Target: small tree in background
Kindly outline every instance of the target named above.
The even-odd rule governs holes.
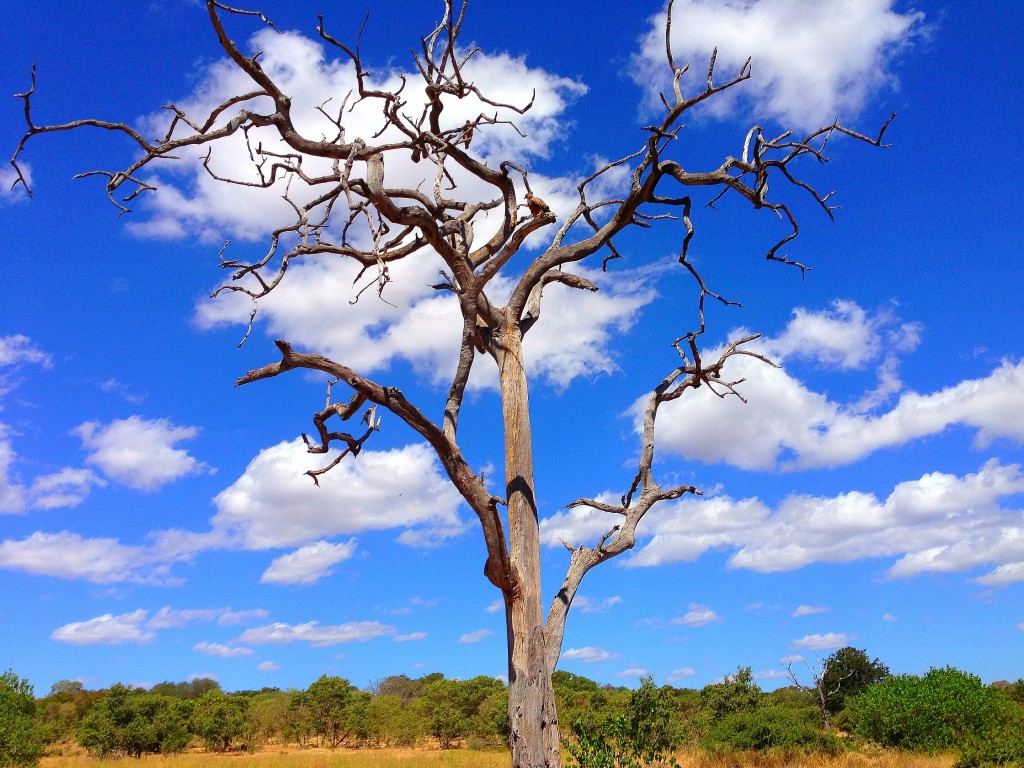
[[[8,670],[0,676],[0,766],[32,766],[38,764],[41,754],[41,746],[36,729],[36,705],[33,688],[28,681],[19,677],[12,670]]]
[[[851,698],[865,691],[869,685],[880,681],[890,676],[889,668],[877,658],[872,660],[865,650],[847,646],[836,651],[827,657],[822,665],[821,688],[827,692],[826,703],[828,713],[834,715],[842,711]]]

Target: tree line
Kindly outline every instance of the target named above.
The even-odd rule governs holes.
[[[637,689],[601,684],[572,672],[558,671],[552,676],[567,756],[580,768],[638,768],[649,765],[674,765],[673,754],[681,750],[836,753],[868,743],[910,751],[960,750],[959,768],[1024,765],[1024,679],[985,686],[977,676],[950,667],[935,668],[923,675],[892,675],[883,663],[850,646],[837,651],[802,676],[787,666],[792,685],[765,693],[748,666],[700,689],[657,686],[649,676]],[[43,753],[76,744],[96,756],[134,756],[198,749],[218,752],[253,749],[270,744],[329,747],[429,746],[436,748],[506,749],[509,727],[507,712],[508,690],[504,682],[486,675],[459,681],[435,672],[419,678],[389,676],[361,690],[342,677],[323,675],[303,690],[268,688],[227,693],[212,679],[160,683],[147,690],[118,683],[105,690],[87,690],[79,681],[59,680],[45,697],[35,698],[32,686],[10,670],[0,677],[0,766],[34,766]]]

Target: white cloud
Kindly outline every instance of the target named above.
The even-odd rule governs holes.
[[[0,568],[25,571],[30,573],[69,579],[82,579],[96,583],[116,583],[120,582],[162,584],[176,583],[169,575],[167,564],[156,560],[146,548],[123,545],[113,538],[85,538],[68,530],[56,533],[36,532],[21,540],[6,539],[0,542]]]
[[[415,632],[401,635],[397,635],[393,638],[395,642],[401,642],[416,641],[424,639],[428,636],[426,632]]]
[[[34,509],[74,508],[82,502],[94,486],[105,487],[107,483],[90,470],[67,467],[57,472],[36,477],[28,490],[28,505]]]
[[[28,200],[28,195],[24,187],[19,183],[17,187],[13,186],[18,178],[14,168],[6,164],[0,167],[0,205],[9,204],[16,202]],[[22,160],[18,162],[26,182],[31,186],[32,182],[31,166]]]
[[[181,449],[173,447],[179,442],[195,438],[199,430],[194,427],[179,427],[164,419],[146,420],[137,416],[116,420],[105,425],[95,422],[85,422],[72,432],[82,439],[83,444],[89,451],[87,461],[101,469],[107,477],[125,486],[144,491],[154,491],[167,484],[184,476],[208,471],[208,467]]]
[[[915,324],[901,322],[887,310],[871,315],[850,302],[836,302],[831,310],[815,313],[799,309],[780,337],[763,339],[751,347],[782,364],[802,356],[827,367],[854,369],[878,362],[879,387],[847,405],[812,390],[786,370],[772,367],[750,357],[733,357],[724,368],[724,376],[744,380],[740,388],[747,404],[734,397],[719,398],[703,387],[665,405],[659,413],[657,443],[659,451],[709,463],[723,462],[748,470],[795,470],[849,465],[879,450],[898,447],[958,424],[976,430],[975,443],[981,448],[998,439],[1024,442],[1024,362],[1005,361],[985,378],[964,381],[927,395],[906,391],[888,411],[875,411],[904,387],[898,376],[898,355],[916,346],[920,330]],[[631,411],[636,432],[640,432],[646,398],[636,401]],[[720,350],[705,350],[705,358],[713,358]]]
[[[477,129],[472,150],[486,158],[522,160],[529,156],[547,156],[564,132],[559,120],[569,101],[587,90],[582,84],[527,66],[524,59],[501,54],[478,53],[463,68],[461,73],[494,100],[524,105],[534,96],[533,107],[524,115],[487,105],[473,98],[448,103],[441,120],[446,127],[459,127],[482,112],[504,118],[500,124]],[[178,152],[185,159],[171,168],[163,167],[158,193],[145,196],[142,209],[149,217],[130,226],[140,234],[158,237],[180,237],[191,233],[210,240],[263,238],[268,228],[293,219],[293,211],[280,199],[286,184],[284,180],[267,190],[226,185],[213,179],[199,163],[206,149]],[[337,129],[319,110],[325,93],[344,95],[357,88],[350,61],[325,59],[323,43],[292,32],[281,34],[265,31],[254,35],[251,48],[262,52],[260,63],[291,98],[291,115],[298,130],[313,138],[334,133]],[[232,62],[222,59],[209,68],[191,96],[174,101],[188,113],[204,114],[228,97],[251,90],[251,82]],[[380,108],[371,100],[350,100],[345,116],[347,140],[386,141],[397,138],[394,130],[380,137],[373,136],[380,128]],[[210,165],[221,176],[254,180],[258,179],[242,135],[218,143]],[[371,87],[399,88],[403,76],[408,79],[402,94],[406,114],[419,114],[424,97],[421,77],[413,72],[383,71],[370,74]],[[412,188],[432,181],[432,163],[413,164],[410,156],[398,157],[396,152],[388,157],[388,185]],[[249,132],[252,142],[276,151],[283,145],[276,131],[258,128]],[[494,190],[470,184],[458,168],[451,169],[456,181],[474,199],[489,199]],[[302,169],[313,176],[330,169],[328,161],[307,156]],[[150,132],[162,134],[168,120],[166,111],[149,118]],[[292,183],[290,193],[301,199],[304,192],[297,181]],[[265,100],[256,100],[244,106],[257,109],[269,107]],[[324,106],[327,111],[341,106],[340,98]],[[217,124],[225,123],[237,113],[229,110]],[[526,135],[525,139],[508,123],[510,119]],[[339,209],[335,214],[343,220],[346,212]],[[175,186],[175,175],[186,178]]]
[[[311,584],[333,573],[332,566],[344,560],[351,558],[356,548],[356,541],[353,537],[348,542],[334,544],[322,540],[300,548],[289,554],[276,558],[266,570],[260,579],[261,583],[291,584]]]
[[[223,610],[218,620],[218,624],[226,626],[231,626],[240,624],[250,619],[259,618],[266,618],[270,613],[264,609],[258,609],[235,611],[228,608]]]
[[[706,606],[694,603],[689,606],[690,610],[684,615],[671,620],[671,624],[678,624],[696,627],[702,627],[708,624],[722,621],[721,616],[711,609]]]
[[[373,638],[395,634],[396,628],[375,621],[349,622],[339,625],[320,625],[316,620],[296,625],[277,623],[245,630],[234,642],[241,644],[257,645],[270,644],[289,644],[295,642],[305,642],[314,647],[323,647],[350,642],[364,642]]]
[[[898,621],[898,617],[892,614],[887,612],[882,615],[881,619],[885,622],[894,622]]]
[[[492,630],[486,629],[481,629],[468,633],[464,634],[459,637],[459,643],[468,644],[477,643],[494,634]]]
[[[938,471],[898,484],[884,501],[872,494],[853,491],[830,497],[790,495],[773,508],[755,498],[736,500],[724,495],[659,504],[647,514],[638,530],[638,547],[623,565],[644,566],[695,560],[710,549],[732,550],[729,566],[764,572],[781,572],[821,562],[850,562],[866,558],[897,557],[887,574],[892,577],[908,577],[923,573],[966,571],[986,565],[995,569],[977,578],[982,584],[1001,585],[1024,579],[1024,533],[1019,512],[1000,503],[1024,492],[1024,472],[1019,465],[1005,465],[991,459],[975,473],[959,477]],[[549,546],[557,546],[560,539],[590,541],[607,529],[607,514],[591,509],[578,508],[558,513],[542,521],[542,540]]]
[[[618,596],[613,596],[600,601],[595,600],[586,596],[576,596],[573,601],[573,609],[581,613],[594,614],[598,614],[607,613],[611,607],[622,602],[622,598]]]
[[[498,599],[493,601],[487,606],[486,611],[489,613],[496,613],[504,608],[505,603],[503,599]]]
[[[805,616],[831,612],[831,608],[820,606],[800,605],[790,614],[794,618]]]
[[[267,660],[259,663],[256,668],[260,671],[267,672],[271,672],[275,671],[280,667],[275,662]]]
[[[36,364],[48,369],[52,367],[52,356],[36,345],[29,337],[19,334],[0,337],[0,366],[8,366],[23,362]]]
[[[201,642],[194,645],[193,649],[203,654],[220,658],[235,658],[253,655],[254,651],[249,648],[238,646],[230,646],[222,644],[205,642]]]
[[[810,650],[823,650],[843,647],[849,644],[849,635],[842,633],[827,633],[825,634],[810,634],[798,639],[793,640],[791,645],[795,648],[802,648]]]
[[[634,667],[622,671],[616,674],[617,677],[624,678],[639,678],[649,674],[649,672],[646,668],[640,667]]]
[[[689,677],[696,676],[696,670],[691,667],[686,667],[672,670],[666,678],[665,683],[671,685],[678,683]]]
[[[684,86],[691,95],[705,87],[700,73],[706,72],[712,49],[718,48],[715,82],[722,83],[736,75],[744,61],[751,56],[753,77],[734,90],[734,96],[712,102],[711,111],[721,117],[737,107],[737,89],[759,119],[776,118],[793,128],[813,129],[841,117],[848,121],[855,118],[874,93],[897,86],[890,69],[892,58],[921,32],[924,15],[918,12],[898,13],[893,10],[894,0],[836,0],[826,3],[809,3],[798,0],[729,0],[713,3],[702,0],[676,0],[671,40],[677,63],[692,62],[691,72],[684,79]],[[665,55],[665,12],[654,16],[633,67],[634,78],[647,89],[650,102],[657,102],[657,90],[671,91],[671,75]]]
[[[181,628],[195,622],[211,622],[215,620],[220,612],[215,609],[191,609],[179,610],[173,609],[168,606],[164,606],[158,610],[146,625],[150,629]]]
[[[70,623],[60,627],[51,634],[51,638],[56,641],[79,645],[87,645],[104,644],[109,645],[129,643],[142,644],[151,642],[155,637],[154,633],[144,630],[142,626],[147,614],[146,610],[141,609],[116,616],[109,613],[87,621]]]
[[[218,511],[211,521],[215,530],[224,532],[249,550],[301,545],[327,537],[388,528],[421,528],[462,529],[457,510],[462,499],[442,473],[434,452],[423,443],[386,451],[363,450],[357,457],[348,457],[314,484],[304,472],[328,464],[336,453],[312,457],[299,439],[261,450],[238,479],[213,499]]]
[[[561,660],[571,660],[580,661],[586,663],[598,663],[620,658],[621,654],[590,646],[586,646],[578,649],[572,648],[565,650],[561,655]]]
[[[301,339],[304,345],[367,375],[386,370],[399,359],[409,362],[423,377],[438,385],[449,381],[457,366],[462,321],[456,299],[450,292],[439,293],[429,286],[437,282],[441,262],[428,258],[407,259],[389,266],[391,281],[382,300],[368,293],[354,305],[350,304],[363,282],[356,283],[360,266],[340,260],[315,261],[290,267],[286,280],[259,304],[259,319],[273,338]],[[612,373],[618,369],[609,342],[634,325],[642,309],[657,296],[646,273],[618,271],[614,276],[578,266],[572,271],[593,281],[601,289],[596,293],[553,284],[544,289],[543,316],[525,338],[524,347],[529,372],[538,380],[563,388],[576,378]],[[202,328],[248,323],[252,303],[246,296],[225,295],[199,303],[196,314]],[[478,360],[469,383],[470,389],[497,388],[496,369],[488,357]],[[501,277],[492,281],[488,294],[493,301],[503,302],[512,289],[512,282]]]

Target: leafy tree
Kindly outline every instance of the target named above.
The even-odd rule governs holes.
[[[850,698],[863,692],[870,685],[884,679],[890,675],[888,667],[876,658],[872,660],[864,650],[847,646],[836,651],[824,659],[820,686],[825,695],[827,712],[834,715],[842,710]]]
[[[87,691],[80,682],[64,680],[53,684],[49,695],[37,702],[39,720],[38,725],[41,741],[46,744],[52,744],[64,740],[73,739],[75,731],[81,721],[103,695],[102,691]]]
[[[726,675],[721,683],[714,683],[704,687],[700,692],[699,701],[701,709],[714,720],[719,720],[734,713],[754,711],[762,705],[764,695],[760,686],[755,683],[751,667],[738,667],[735,675]]]
[[[285,740],[292,694],[274,689],[260,692],[247,697],[249,701],[244,737],[247,743],[253,745],[270,743],[276,740]]]
[[[225,694],[219,687],[209,690],[194,701],[192,713],[192,731],[201,738],[208,749],[222,752],[230,749],[235,740],[245,732],[247,726],[246,717],[249,701],[246,697]]]
[[[323,744],[335,749],[351,735],[350,708],[358,691],[346,678],[323,675],[308,687],[305,694],[305,702],[309,709],[312,727]]]
[[[861,694],[848,703],[856,732],[885,746],[932,752],[956,747],[984,738],[995,729],[1018,720],[1020,711],[1010,699],[996,690],[985,686],[978,677],[950,667],[932,669],[924,676],[901,675],[888,677],[871,685]]]
[[[52,683],[49,695],[52,696],[60,694],[74,694],[84,692],[84,685],[81,681],[75,680],[63,679]]]
[[[117,754],[139,757],[144,754],[183,750],[191,740],[189,725],[189,709],[180,707],[177,702],[169,697],[133,689],[117,683],[104,695],[81,721],[77,729],[78,742],[92,753],[101,756]]]
[[[8,766],[32,766],[38,764],[41,754],[41,746],[36,729],[36,705],[32,685],[9,669],[0,675],[0,768]]]
[[[375,409],[387,410],[430,445],[451,481],[480,522],[486,549],[485,575],[502,594],[511,631],[508,644],[510,741],[514,766],[558,766],[560,742],[551,675],[560,657],[567,614],[583,579],[592,568],[633,548],[638,524],[654,505],[698,492],[692,485],[663,486],[654,477],[655,425],[661,406],[705,385],[724,395],[738,392],[722,371],[731,356],[756,355],[745,346],[754,336],[734,341],[714,359],[701,355],[705,299],[716,298],[687,252],[695,230],[691,214],[727,194],[781,219],[789,229],[767,249],[767,259],[799,265],[780,252],[800,231],[786,194],[807,195],[831,216],[830,194],[820,194],[800,173],[800,160],[824,162],[828,139],[841,134],[879,147],[888,121],[874,139],[835,124],[800,135],[788,131],[773,139],[755,125],[733,155],[707,165],[685,152],[684,128],[694,108],[749,79],[749,65],[723,82],[712,63],[693,91],[666,38],[666,74],[674,83],[663,98],[664,111],[637,135],[639,150],[602,165],[578,186],[578,204],[560,220],[533,192],[529,171],[512,161],[489,158],[469,146],[474,136],[502,132],[516,142],[515,122],[533,103],[504,104],[483,92],[470,75],[476,53],[459,42],[467,4],[444,0],[443,20],[424,38],[416,60],[421,86],[388,91],[369,73],[358,48],[345,45],[320,25],[320,37],[353,65],[352,102],[331,114],[325,93],[311,122],[257,55],[245,56],[225,28],[225,17],[267,18],[211,0],[205,6],[219,43],[250,86],[203,114],[188,114],[172,104],[167,107],[169,127],[160,139],[145,138],[129,124],[85,119],[59,125],[35,125],[30,107],[36,84],[21,95],[28,127],[11,161],[19,184],[29,185],[20,162],[29,141],[39,135],[91,126],[122,133],[138,148],[123,170],[87,173],[106,178],[108,198],[120,208],[151,188],[156,166],[170,158],[206,156],[234,141],[246,142],[254,168],[242,178],[225,177],[206,165],[216,181],[283,194],[295,211],[294,221],[269,233],[270,248],[254,263],[228,254],[220,263],[233,271],[225,291],[241,291],[258,301],[282,283],[292,259],[344,258],[375,277],[379,295],[385,291],[394,264],[404,259],[430,259],[442,272],[435,288],[458,303],[458,362],[443,404],[432,418],[396,388],[371,379],[345,364],[277,341],[280,358],[239,378],[238,385],[267,380],[294,369],[317,370],[352,390],[350,401],[329,404],[314,415],[317,437],[306,442],[312,454],[340,447],[340,457],[322,470],[309,470],[314,479],[349,454],[356,456],[381,425]],[[541,304],[551,300],[553,283],[565,289],[597,291],[597,284],[571,270],[576,265],[606,265],[621,254],[616,245],[632,233],[682,220],[679,263],[695,280],[695,319],[691,332],[667,331],[681,359],[652,389],[643,409],[641,445],[635,477],[616,504],[583,497],[569,504],[610,514],[607,533],[589,544],[573,545],[568,571],[545,617],[541,584],[541,549],[524,338],[541,320]],[[496,372],[500,387],[505,459],[504,483],[497,493],[487,486],[458,431],[465,393],[478,354]],[[365,405],[363,434],[342,433],[325,422],[356,417]],[[347,122],[355,109],[373,122],[373,132],[361,135]],[[434,185],[402,187],[403,168],[435,181]],[[629,178],[621,187],[605,182],[620,172]]]

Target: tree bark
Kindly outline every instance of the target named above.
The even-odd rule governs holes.
[[[500,371],[505,437],[505,464],[509,525],[510,558],[515,576],[512,589],[505,591],[506,618],[508,641],[509,713],[513,768],[556,768],[560,766],[560,740],[549,665],[541,598],[539,521],[534,486],[531,428],[526,374],[522,352],[522,332],[516,319],[507,322],[495,339],[495,349]]]

